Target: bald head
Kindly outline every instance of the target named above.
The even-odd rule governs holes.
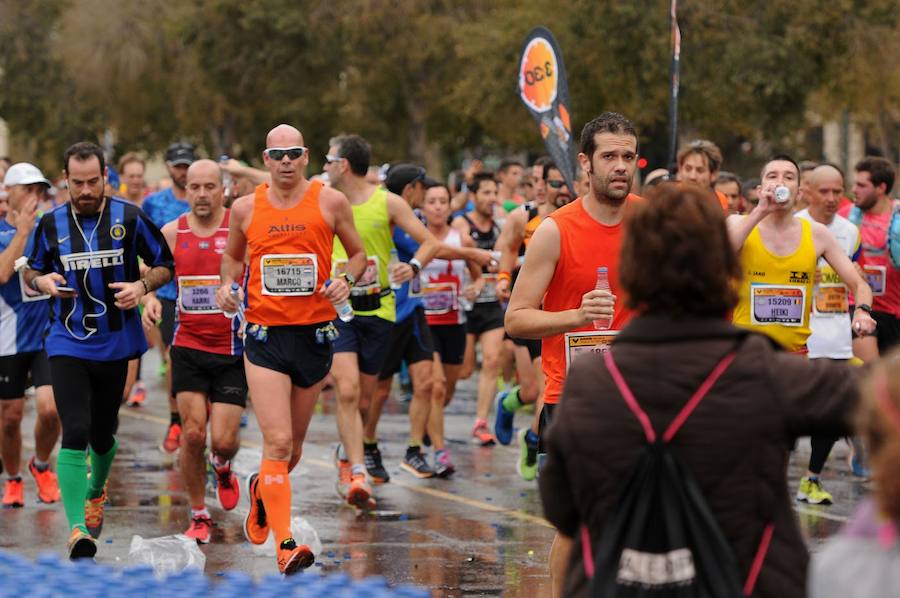
[[[269,132],[266,138],[266,148],[286,148],[290,147],[303,146],[303,137],[300,131],[294,127],[286,124],[280,124]]]
[[[221,169],[217,163],[209,159],[201,159],[193,162],[189,167],[187,171],[187,181],[189,186],[193,179],[201,178],[205,180],[213,178],[217,179],[221,185],[222,180]]]
[[[830,224],[840,205],[844,192],[843,177],[838,169],[830,165],[821,165],[812,170],[806,183],[804,193],[809,205],[809,211],[813,218],[825,224]]]
[[[824,164],[813,169],[808,178],[808,184],[812,186],[819,184],[823,181],[834,182],[836,181],[838,185],[843,186],[843,177],[840,171],[832,165]]]
[[[186,197],[191,209],[192,214],[201,221],[216,220],[221,216],[224,205],[223,183],[220,167],[216,162],[208,159],[202,159],[192,163],[187,171]]]

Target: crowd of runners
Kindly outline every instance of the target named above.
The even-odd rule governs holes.
[[[41,502],[62,501],[71,532],[67,552],[72,559],[94,557],[103,525],[106,484],[118,445],[116,434],[120,405],[138,408],[147,400],[140,358],[152,345],[162,354],[171,418],[161,449],[178,455],[179,468],[191,505],[188,536],[207,544],[214,520],[206,503],[207,470],[214,472],[219,507],[233,510],[243,493],[250,502],[243,530],[249,543],[262,544],[274,533],[278,570],[289,575],[313,564],[313,551],[291,538],[291,473],[302,457],[304,440],[321,390],[329,384],[336,393],[335,483],[342,500],[362,510],[377,505],[377,485],[391,482],[378,442],[378,422],[398,373],[410,378],[409,442],[399,468],[418,479],[467,475],[455,466],[444,431],[444,410],[454,397],[458,380],[479,374],[471,441],[481,447],[518,444],[517,471],[525,481],[539,477],[546,450],[543,439],[564,394],[567,370],[578,356],[605,351],[636,312],[623,298],[618,264],[630,210],[658,185],[679,184],[699,188],[728,215],[727,230],[743,271],[733,323],[765,334],[786,350],[808,358],[872,363],[900,342],[900,206],[891,196],[896,168],[884,158],[866,157],[847,174],[834,164],[801,162],[780,154],[765,162],[758,180],[743,181],[723,169],[722,153],[703,139],[683,146],[675,167],[637,179],[638,132],[622,115],[606,112],[585,125],[578,153],[578,178],[571,190],[559,165],[544,156],[527,165],[511,158],[489,173],[477,159],[445,183],[411,162],[374,167],[370,143],[356,134],[331,138],[322,174],[308,173],[309,151],[299,129],[280,124],[266,134],[261,170],[233,160],[198,159],[191,144],[174,143],[164,156],[172,186],[147,195],[144,159],[129,152],[110,170],[103,149],[91,142],[74,143],[64,154],[65,189],[57,188],[31,163],[0,163],[5,196],[0,202],[0,395],[4,508],[24,507],[21,424],[27,387],[35,387],[35,453],[26,463]],[[807,475],[793,482],[797,500],[820,505],[834,501],[818,477],[838,437],[813,437]],[[242,480],[232,470],[248,399],[263,436],[262,458],[257,472]],[[567,567],[570,539],[558,535],[548,559],[556,585]],[[866,447],[854,439],[851,470],[866,479]],[[515,430],[515,414],[530,405],[531,423]],[[61,438],[54,472],[50,455]]]

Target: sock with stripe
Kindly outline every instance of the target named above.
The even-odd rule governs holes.
[[[267,522],[275,535],[276,545],[280,546],[283,541],[292,537],[290,526],[291,508],[291,488],[288,473],[288,462],[263,459],[260,467],[258,479],[258,490],[264,504]]]
[[[57,474],[64,510],[71,530],[78,526],[87,534],[84,512],[85,502],[88,487],[87,472],[87,467],[84,457],[84,452],[80,450],[60,449],[57,461]]]
[[[117,441],[114,437],[112,446],[106,453],[102,454],[96,453],[92,447],[90,450],[91,474],[90,486],[88,498],[97,498],[101,496],[110,472],[112,463],[117,451],[118,445]]]

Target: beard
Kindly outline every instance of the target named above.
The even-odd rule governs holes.
[[[626,175],[627,185],[623,188],[612,188],[612,176],[602,181],[597,177],[592,177],[592,188],[596,189],[595,196],[598,200],[617,205],[622,204],[630,192],[632,182],[632,178]]]
[[[99,212],[103,204],[105,198],[105,194],[102,190],[99,195],[82,195],[76,198],[72,198],[71,201],[73,207],[78,214],[86,216],[94,216]]]

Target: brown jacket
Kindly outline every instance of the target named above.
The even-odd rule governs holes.
[[[660,434],[725,354],[737,348],[737,357],[673,439],[672,448],[693,474],[734,553],[742,578],[747,575],[766,523],[774,521],[774,535],[753,595],[758,597],[787,598],[804,596],[809,556],[798,529],[785,476],[790,448],[795,438],[815,434],[840,435],[848,433],[849,419],[857,400],[854,369],[828,360],[809,360],[777,350],[766,337],[738,329],[726,321],[645,315],[635,318],[620,334],[612,349],[618,368],[654,427]],[[563,395],[548,431],[548,458],[538,480],[547,519],[575,542],[566,581],[566,596],[585,595],[587,589],[578,530],[585,522],[595,545],[646,443],[642,428],[619,394],[599,355],[592,354],[578,359],[570,370]]]

